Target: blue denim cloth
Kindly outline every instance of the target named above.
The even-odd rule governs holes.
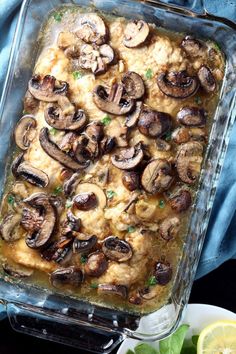
[[[211,271],[230,258],[236,258],[236,215],[235,211],[236,207],[236,160],[234,157],[236,154],[236,125],[235,123],[231,136],[231,138],[219,184],[213,209],[203,250],[197,273],[197,279]],[[10,50],[12,42],[20,5],[22,0],[0,0],[0,94],[1,96],[2,87],[6,72]],[[205,9],[210,13],[236,21],[236,0],[205,0]],[[190,7],[198,9],[199,0],[164,0],[162,1]]]

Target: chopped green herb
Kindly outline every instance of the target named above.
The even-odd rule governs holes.
[[[213,44],[216,50],[221,51],[221,48],[218,43],[214,42]]]
[[[70,208],[73,204],[72,200],[67,200],[65,204],[66,208]]]
[[[55,187],[53,191],[53,195],[57,195],[61,194],[63,190],[62,186],[59,186]]]
[[[135,352],[135,354],[158,354],[157,350],[154,348],[149,344],[145,343],[140,343],[142,344],[139,344],[134,348]]]
[[[201,105],[202,104],[202,100],[200,96],[196,96],[194,100],[196,104]]]
[[[55,21],[57,22],[61,22],[63,15],[62,13],[55,13],[53,16]]]
[[[163,140],[170,141],[171,140],[172,134],[170,131],[166,133],[163,138],[165,139]]]
[[[90,286],[90,288],[95,289],[97,289],[98,288],[98,284],[96,283],[91,283]]]
[[[110,199],[114,199],[112,198],[117,195],[116,194],[114,191],[110,190],[106,191],[107,198]]]
[[[80,263],[83,264],[85,264],[87,261],[87,256],[85,255],[81,255],[80,259]]]
[[[7,202],[11,205],[13,205],[15,202],[15,197],[14,196],[10,194],[7,198]]]
[[[52,135],[56,135],[58,132],[58,130],[54,128],[50,128],[52,129],[49,129],[50,134]]]
[[[146,71],[145,75],[147,79],[152,79],[153,75],[153,73],[151,69],[150,68]]]
[[[153,286],[157,284],[157,282],[155,276],[152,276],[148,278],[147,283],[148,286]]]
[[[101,120],[102,124],[106,126],[109,125],[112,119],[111,118],[109,115],[105,115],[107,116],[103,116],[105,117]]]
[[[132,233],[137,229],[133,226],[129,226],[127,229],[128,234],[129,233]]]
[[[76,80],[80,79],[83,75],[80,71],[75,71],[72,73],[74,80]]]
[[[164,200],[160,200],[158,204],[161,209],[163,209],[165,206],[165,201]]]

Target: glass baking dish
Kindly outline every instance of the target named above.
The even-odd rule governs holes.
[[[236,111],[235,93],[236,89],[236,26],[228,20],[214,17],[206,13],[200,2],[195,1],[193,9],[184,9],[176,6],[166,5],[156,1],[98,0],[91,1],[81,0],[25,0],[22,6],[12,49],[7,76],[0,104],[0,156],[0,184],[2,197],[6,173],[14,147],[12,136],[12,130],[22,110],[22,99],[26,90],[28,81],[31,76],[40,43],[37,37],[43,21],[47,19],[48,13],[65,4],[79,5],[83,7],[89,6],[107,13],[130,18],[140,18],[169,30],[191,34],[201,38],[213,40],[219,44],[226,57],[226,70],[221,90],[219,104],[216,111],[200,178],[199,187],[188,230],[188,235],[184,246],[184,250],[168,301],[162,308],[150,314],[142,316],[129,314],[124,312],[105,308],[53,293],[52,291],[7,281],[0,277],[0,302],[5,306],[10,321],[14,329],[36,336],[93,351],[97,353],[108,353],[127,336],[147,340],[157,340],[165,337],[175,330],[179,323],[188,300],[191,288],[195,275],[212,207],[216,189]]]

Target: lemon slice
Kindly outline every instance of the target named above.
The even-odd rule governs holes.
[[[218,321],[208,326],[201,332],[198,340],[197,349],[197,354],[236,354],[236,321],[228,321]]]

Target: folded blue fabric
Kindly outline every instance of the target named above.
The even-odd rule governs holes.
[[[236,123],[233,130],[226,158],[220,180],[213,209],[203,250],[197,273],[198,278],[216,268],[228,259],[232,258],[236,258],[236,239],[235,235],[236,225],[236,216],[235,212],[236,206],[236,160],[234,157],[236,154]],[[20,5],[22,0],[0,0],[0,91],[1,94],[3,82],[6,74],[7,65],[14,32]],[[228,0],[216,0],[212,1],[209,0],[205,2],[206,10],[210,13],[236,21],[236,2]],[[173,3],[190,7],[196,6],[198,0],[176,0],[170,1],[166,0],[165,2]]]

